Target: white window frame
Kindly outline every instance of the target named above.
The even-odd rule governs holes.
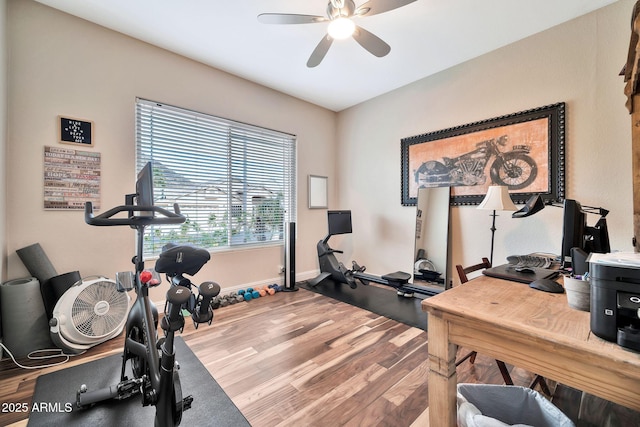
[[[153,164],[155,205],[171,209],[177,202],[188,221],[181,225],[148,226],[145,232],[144,252],[146,259],[156,257],[166,243],[193,244],[211,251],[284,244],[284,223],[296,221],[296,135],[280,132],[143,99],[136,98],[136,172],[151,160]]]

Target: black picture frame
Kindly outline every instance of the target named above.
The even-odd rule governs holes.
[[[93,146],[94,142],[93,121],[84,120],[66,116],[58,116],[58,139],[60,143],[87,146]]]
[[[508,185],[514,203],[524,203],[533,195],[539,195],[546,201],[563,202],[565,193],[565,102],[550,105],[477,122],[401,139],[401,201],[403,206],[415,206],[418,187],[452,186],[451,206],[477,205],[482,201],[489,185]]]

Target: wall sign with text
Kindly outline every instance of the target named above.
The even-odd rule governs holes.
[[[83,209],[86,201],[91,201],[96,209],[100,209],[101,153],[76,150],[75,149],[44,146],[44,209],[62,209],[66,210]]]
[[[94,141],[93,128],[93,122],[62,116],[58,116],[58,131],[59,143],[76,144],[87,146],[93,146]]]

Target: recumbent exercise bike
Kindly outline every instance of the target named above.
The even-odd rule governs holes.
[[[160,284],[158,276],[144,269],[143,252],[144,227],[154,224],[181,224],[186,220],[175,203],[174,213],[153,205],[151,168],[149,163],[138,177],[137,194],[126,196],[126,203],[94,217],[92,202],[87,202],[85,206],[85,220],[88,224],[98,226],[129,226],[137,230],[137,253],[132,260],[135,267],[133,283],[137,297],[128,315],[120,381],[117,385],[89,392],[84,384],[77,393],[77,406],[82,409],[98,402],[113,399],[121,400],[140,394],[143,406],[155,405],[155,426],[179,426],[184,411],[190,408],[193,400],[192,396],[183,397],[180,382],[174,344],[174,333],[184,328],[183,308],[191,313],[195,328],[202,323],[211,324],[213,319],[212,300],[221,290],[216,282],[205,282],[200,285],[197,298],[191,291],[194,286],[184,274],[195,275],[211,257],[206,250],[190,246],[166,245],[155,265],[155,272],[165,273],[170,285],[166,298],[165,312],[160,324],[165,337],[157,337],[158,311],[148,296],[149,288]],[[127,361],[130,361],[133,378],[128,378],[125,373]],[[128,214],[126,218],[114,218],[123,211]],[[132,288],[123,288],[119,282],[119,290],[127,291]],[[137,197],[138,203],[133,205]]]

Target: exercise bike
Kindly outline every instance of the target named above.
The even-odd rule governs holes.
[[[372,282],[395,288],[398,296],[413,297],[416,292],[422,294],[432,296],[441,292],[437,289],[430,289],[408,283],[412,276],[408,273],[399,271],[379,276],[364,272],[367,268],[359,265],[356,261],[352,261],[352,268],[348,269],[343,263],[338,261],[334,254],[344,252],[330,247],[328,241],[333,235],[346,234],[352,233],[351,212],[347,210],[340,210],[336,211],[328,211],[328,235],[317,243],[317,250],[320,270],[320,274],[314,278],[307,281],[310,286],[314,287],[326,280],[331,280],[337,283],[347,284],[351,289],[356,289],[359,282],[364,285],[368,285]]]
[[[142,406],[155,405],[155,427],[175,426],[180,424],[183,412],[191,407],[193,396],[183,397],[180,382],[174,344],[174,333],[183,329],[185,321],[181,310],[186,309],[190,312],[195,326],[202,323],[211,324],[213,319],[212,300],[220,291],[219,285],[214,282],[205,282],[200,285],[197,298],[192,291],[193,284],[183,274],[194,275],[211,257],[206,250],[188,246],[168,246],[161,254],[154,268],[159,273],[165,273],[170,285],[166,298],[165,312],[160,324],[165,336],[157,339],[158,311],[149,298],[149,288],[159,285],[158,275],[144,269],[143,252],[144,227],[154,224],[180,224],[186,220],[175,203],[173,212],[152,205],[153,196],[137,194],[138,200],[151,200],[151,205],[133,204],[136,195],[127,195],[125,205],[116,207],[97,216],[93,216],[93,207],[91,201],[85,204],[85,220],[88,224],[98,226],[129,226],[137,231],[137,253],[132,260],[135,267],[133,282],[137,296],[126,321],[126,331],[120,382],[107,388],[91,391],[84,385],[78,390],[76,402],[78,408],[84,408],[99,402],[111,399],[122,400],[141,394]],[[129,360],[133,378],[128,378],[125,373],[126,365]],[[126,218],[115,218],[122,212],[128,213]],[[119,290],[126,291],[131,289],[119,284]],[[150,184],[143,192],[153,191]]]

